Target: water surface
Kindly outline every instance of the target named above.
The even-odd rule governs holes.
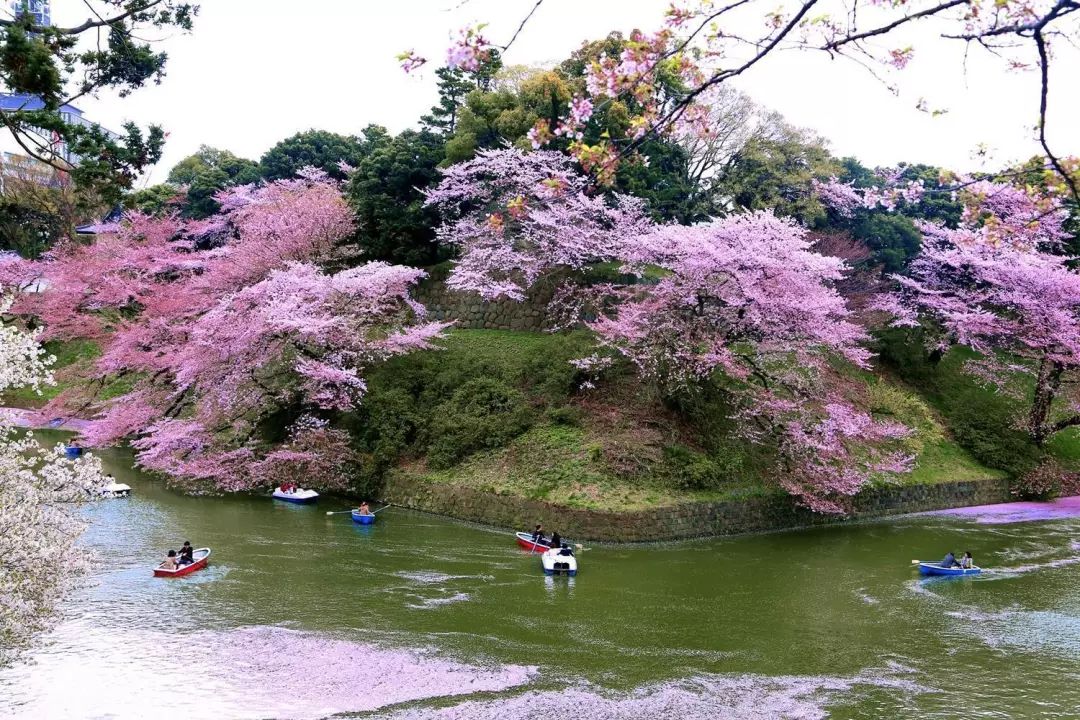
[[[0,673],[0,718],[314,718],[340,713],[399,718],[800,718],[1077,718],[1080,712],[1080,520],[1071,518],[989,525],[981,517],[919,516],[865,524],[735,538],[643,546],[591,546],[581,553],[578,578],[544,578],[537,557],[516,549],[511,534],[392,508],[372,526],[354,526],[347,515],[325,515],[348,506],[325,497],[316,506],[295,506],[260,498],[192,498],[175,494],[131,471],[126,455],[108,454],[109,470],[135,488],[132,498],[93,504],[84,546],[98,557],[98,570],[74,595],[66,618],[29,659]],[[909,564],[913,558],[938,558],[947,550],[972,550],[979,564],[994,570],[976,578],[919,579]],[[213,548],[210,568],[181,579],[154,579],[150,573],[160,554],[184,541]]]

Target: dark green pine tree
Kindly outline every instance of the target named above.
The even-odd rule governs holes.
[[[475,71],[469,72],[456,68],[442,67],[437,70],[439,101],[428,114],[421,117],[422,128],[449,137],[454,134],[460,109],[465,103],[466,95],[475,90],[490,92],[497,73],[502,67],[501,55],[495,50],[491,50],[486,58]]]
[[[447,136],[454,135],[459,109],[464,103],[466,95],[477,87],[463,70],[444,67],[437,70],[439,97],[438,103],[432,108],[429,114],[422,116],[421,121],[423,127],[434,132]]]

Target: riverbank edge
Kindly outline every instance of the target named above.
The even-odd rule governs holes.
[[[824,525],[833,525],[887,516],[1013,502],[1007,477],[929,484],[878,487],[867,490],[854,497],[852,514],[842,517],[817,514],[799,506],[789,495],[778,495],[709,502],[686,502],[670,506],[631,511],[610,511],[575,508],[517,496],[492,493],[450,484],[432,482],[400,472],[391,472],[385,482],[383,500],[394,505],[463,521],[512,530],[531,529],[537,522],[576,539],[600,542],[625,543],[659,542],[796,529]],[[0,408],[18,427],[46,430],[49,426],[32,409]],[[58,430],[75,431],[88,421],[68,419]]]
[[[832,525],[879,517],[979,505],[990,505],[1012,501],[1007,478],[985,479],[922,485],[881,487],[866,490],[853,498],[853,512],[846,517],[824,516],[798,506],[792,498],[785,496],[757,497],[716,502],[691,502],[639,511],[607,511],[573,508],[521,497],[495,494],[464,487],[432,482],[394,472],[387,480],[384,490],[384,501],[398,506],[485,525],[517,530],[530,529],[537,523],[579,540],[619,543],[657,542],[795,529],[823,525]]]

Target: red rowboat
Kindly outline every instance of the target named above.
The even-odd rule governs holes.
[[[532,534],[523,532],[516,532],[517,544],[522,548],[530,551],[543,552],[551,548],[546,541],[534,542],[532,538]]]
[[[193,563],[181,566],[174,570],[170,570],[160,567],[155,568],[153,573],[155,577],[177,577],[189,574],[196,571],[207,567],[209,557],[211,553],[210,548],[201,548],[193,551]]]

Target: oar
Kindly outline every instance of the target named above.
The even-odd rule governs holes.
[[[327,516],[338,514],[352,513],[354,511],[350,509],[351,510],[337,511],[331,511],[325,512]],[[381,511],[386,509],[392,506],[389,504],[385,504],[384,507],[377,509],[370,514],[374,515]]]

